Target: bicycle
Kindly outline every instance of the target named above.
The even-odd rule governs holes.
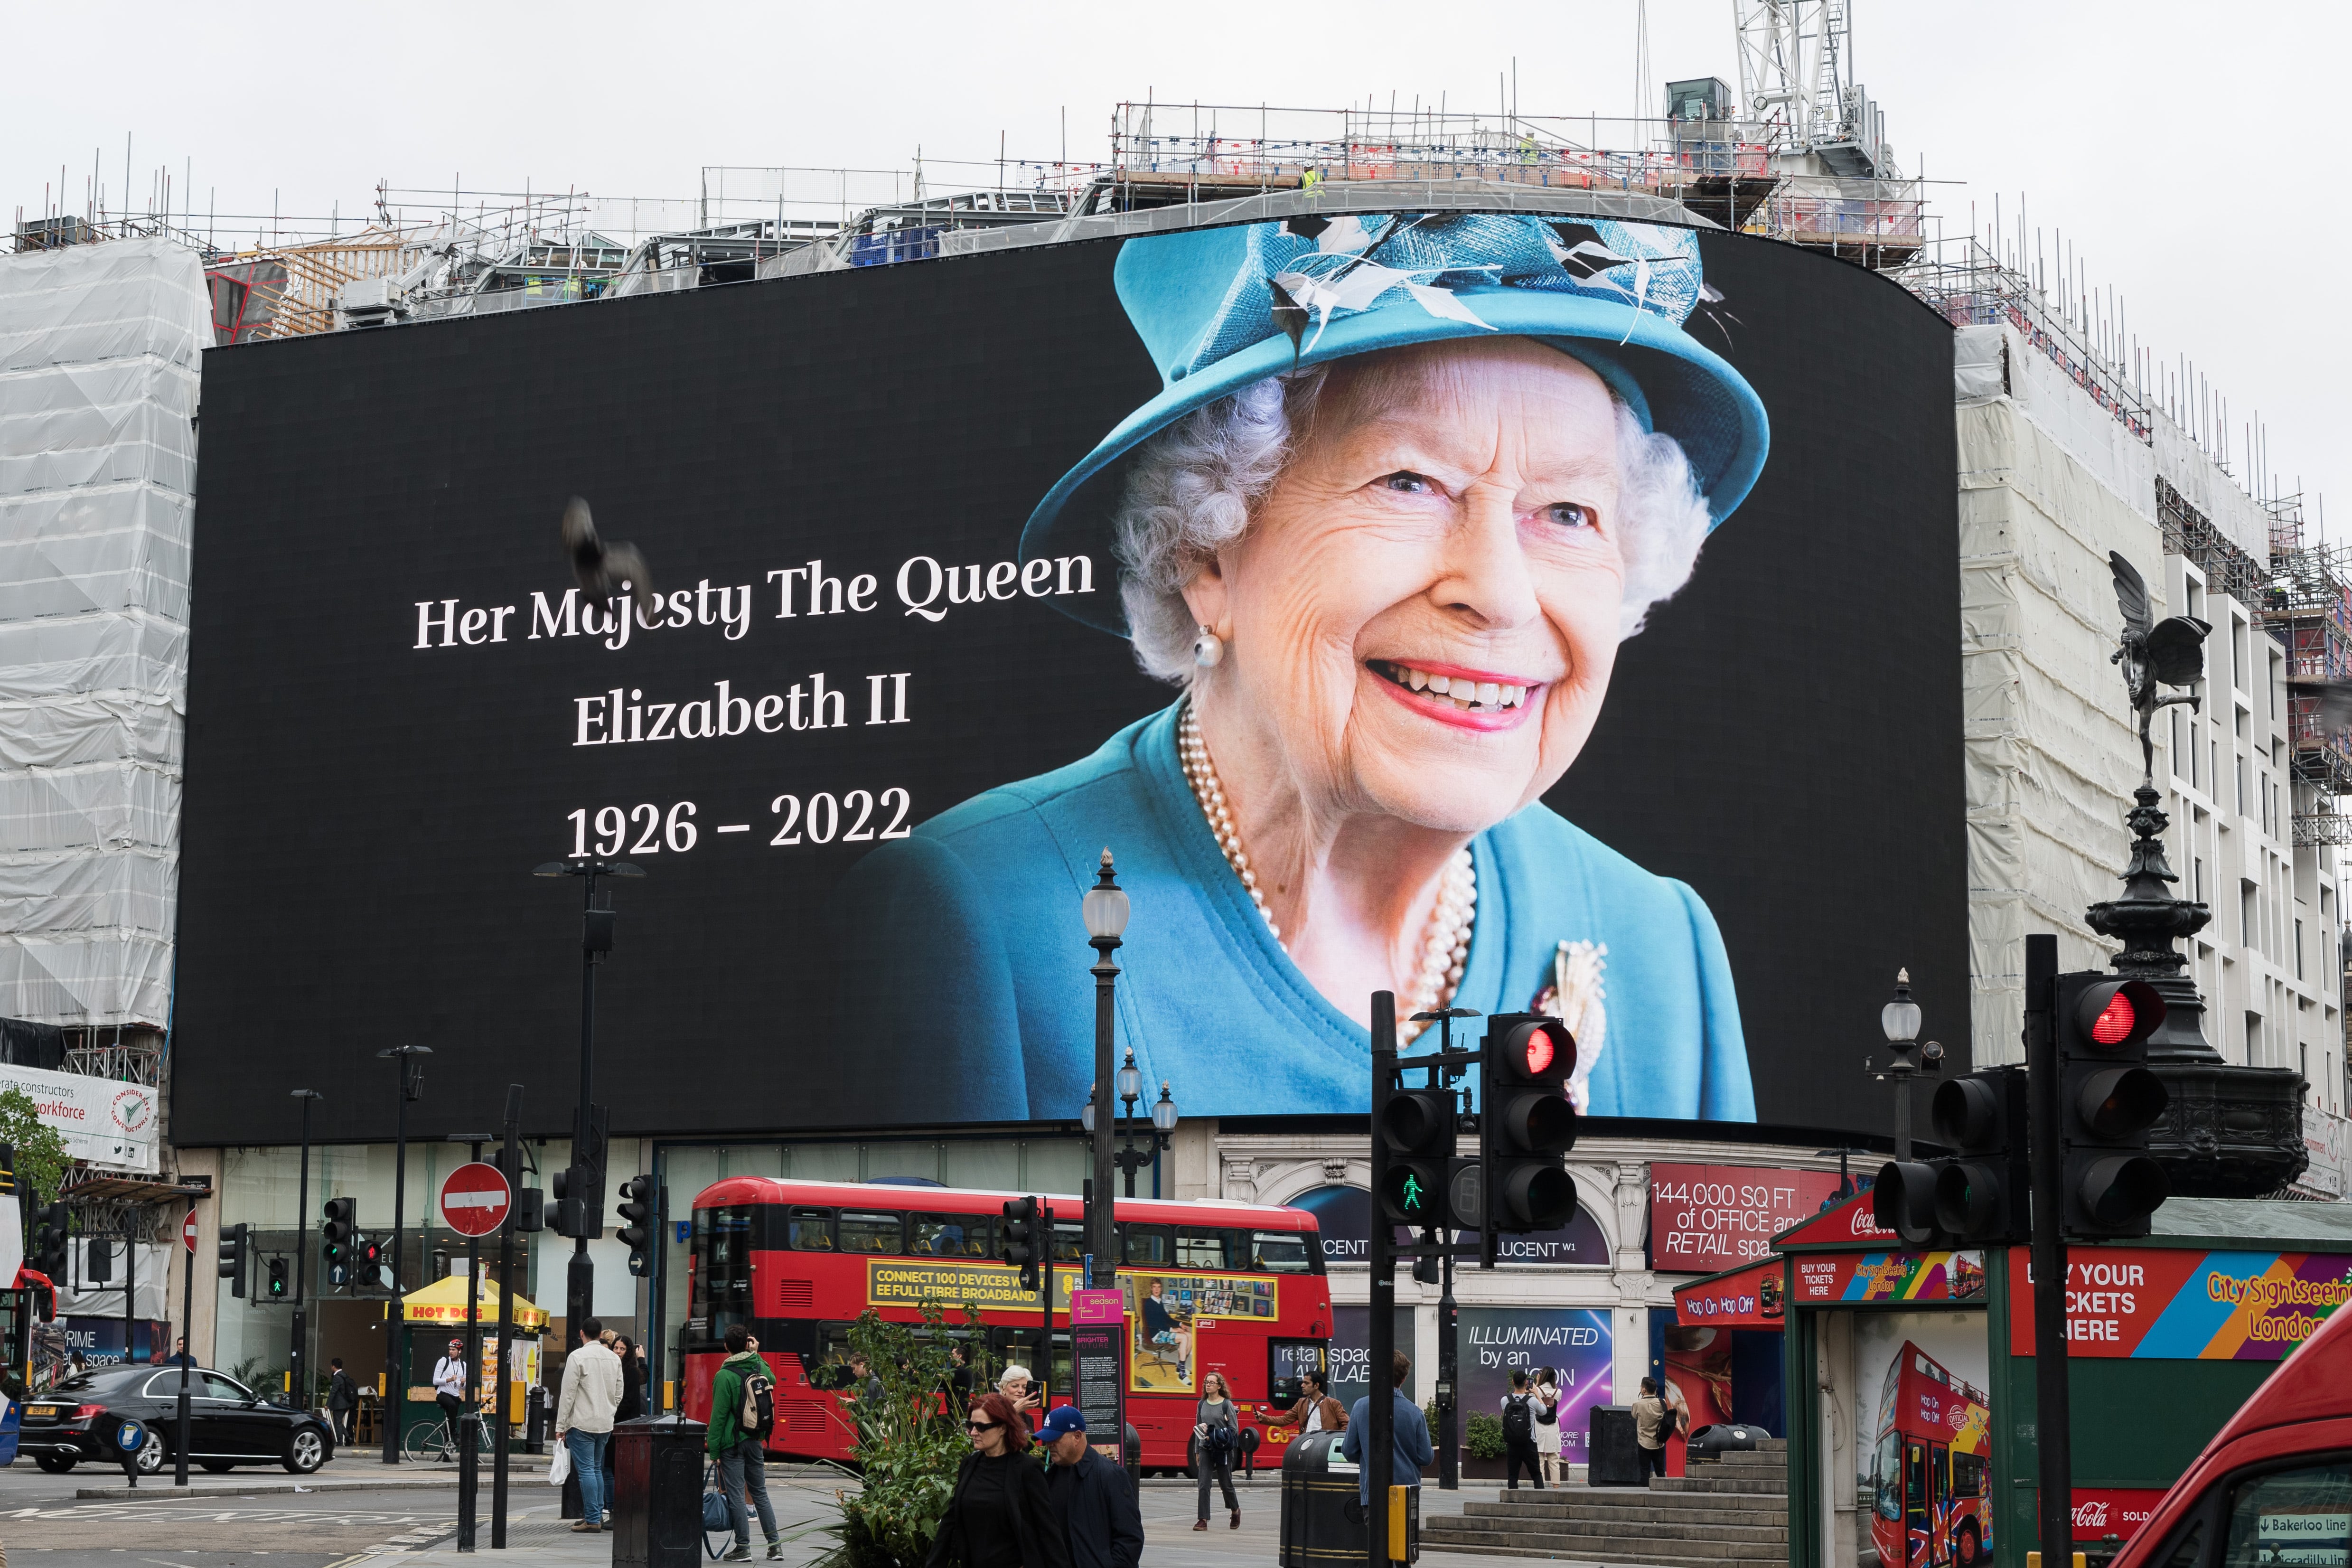
[[[444,1415],[429,1424],[412,1428],[402,1444],[404,1457],[415,1462],[452,1462],[460,1457],[461,1442],[451,1431],[447,1416]],[[477,1420],[478,1454],[487,1457],[494,1450],[488,1420]]]

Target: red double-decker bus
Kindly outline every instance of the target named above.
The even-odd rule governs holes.
[[[1053,1405],[1071,1403],[1067,1304],[1085,1255],[1079,1199],[1048,1196],[1055,1319],[1049,1333],[1038,1293],[1020,1289],[1017,1270],[998,1261],[1003,1205],[1018,1194],[990,1191],[742,1177],[719,1181],[695,1198],[684,1359],[686,1413],[703,1421],[729,1326],[745,1324],[774,1373],[779,1415],[766,1451],[800,1458],[850,1458],[856,1434],[827,1370],[846,1362],[850,1325],[870,1306],[890,1320],[915,1322],[927,1298],[950,1309],[950,1331],[962,1337],[961,1304],[976,1306],[993,1364],[1023,1363],[1049,1386]],[[1222,1373],[1249,1427],[1276,1446],[1294,1434],[1265,1424],[1297,1399],[1299,1371],[1326,1369],[1333,1318],[1316,1217],[1304,1210],[1243,1204],[1120,1199],[1114,1205],[1121,1258],[1115,1279],[1128,1300],[1128,1418],[1139,1434],[1144,1468],[1183,1468],[1203,1373]]]
[[[1989,1496],[1990,1395],[1954,1375],[1906,1340],[1888,1369],[1882,1387],[1873,1471],[1874,1504],[1871,1529],[1882,1568],[1975,1568],[1991,1553],[1993,1529]]]

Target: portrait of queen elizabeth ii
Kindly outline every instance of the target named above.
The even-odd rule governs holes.
[[[1077,909],[1107,848],[1132,902],[1118,988],[1118,1035],[1150,1084],[1166,1080],[1187,1116],[1360,1112],[1368,1101],[1370,995],[1395,994],[1401,1043],[1437,1007],[1557,1013],[1579,1041],[1571,1093],[1591,1115],[1748,1121],[1755,1109],[1733,977],[1714,916],[1692,888],[1639,867],[1544,805],[1594,730],[1621,645],[1691,576],[1705,541],[1754,484],[1769,443],[1764,406],[1739,373],[1685,329],[1692,310],[1712,301],[1691,231],[1599,220],[1455,213],[1301,218],[1128,239],[1115,261],[1116,291],[1164,382],[1041,500],[1021,534],[1023,561],[1085,555],[1117,563],[1118,593],[1053,601],[1115,637],[1177,696],[1061,769],[985,790],[865,858],[844,884],[845,931],[887,933],[898,983],[845,982],[843,1016],[921,1030],[927,1083],[908,1086],[910,1113],[989,1121],[1074,1117],[1091,1089],[1095,1003]]]

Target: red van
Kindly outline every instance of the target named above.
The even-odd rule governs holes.
[[[2352,1310],[2342,1310],[2296,1349],[2209,1443],[2189,1468],[2161,1500],[2148,1522],[2116,1556],[2110,1568],[2275,1568],[2352,1563]]]

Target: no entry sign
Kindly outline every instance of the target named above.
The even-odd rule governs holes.
[[[504,1173],[488,1163],[470,1163],[454,1169],[442,1184],[438,1205],[443,1223],[462,1236],[483,1236],[494,1231],[506,1219],[511,1202],[511,1192]]]
[[[192,1255],[197,1248],[197,1225],[195,1213],[192,1208],[184,1221],[183,1233],[184,1245]]]

